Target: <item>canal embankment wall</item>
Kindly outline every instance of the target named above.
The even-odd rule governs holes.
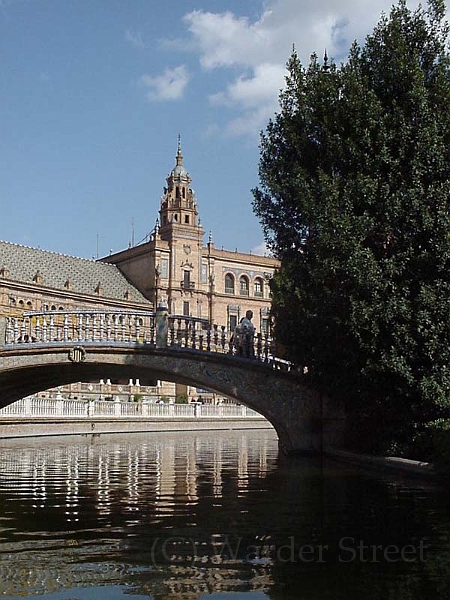
[[[273,429],[272,425],[266,420],[262,418],[201,418],[138,418],[118,419],[101,417],[84,419],[52,418],[47,417],[30,419],[2,418],[0,424],[0,439],[23,437],[53,436],[85,434],[139,433],[146,432],[218,430],[240,430]]]
[[[24,437],[111,433],[126,433],[175,431],[273,429],[272,425],[263,417],[255,411],[243,405],[205,405],[197,403],[186,404],[164,403],[140,403],[98,400],[92,401],[74,400],[62,398],[40,398],[36,396],[28,396],[0,410],[0,439]]]

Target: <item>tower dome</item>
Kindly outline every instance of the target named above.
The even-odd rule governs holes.
[[[183,164],[183,158],[181,148],[181,144],[180,135],[178,135],[178,145],[176,157],[176,164],[171,173],[171,177],[179,179],[183,179],[185,180],[190,179],[189,175]]]

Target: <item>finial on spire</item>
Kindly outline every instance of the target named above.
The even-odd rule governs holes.
[[[176,164],[179,166],[183,165],[182,164],[182,159],[183,159],[181,147],[181,136],[182,135],[178,134],[178,142],[176,160]]]
[[[323,61],[323,70],[326,72],[328,72],[330,68],[330,66],[328,63],[328,59],[327,50],[325,49]]]

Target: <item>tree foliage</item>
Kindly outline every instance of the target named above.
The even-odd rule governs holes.
[[[407,446],[428,421],[446,415],[450,404],[450,76],[447,27],[443,0],[430,0],[428,7],[411,11],[402,0],[378,24],[362,46],[354,43],[344,64],[321,64],[314,54],[308,67],[303,67],[294,50],[287,65],[286,87],[280,94],[280,109],[260,138],[260,187],[254,190],[254,210],[262,224],[268,245],[283,264],[271,283],[277,338],[285,346],[289,357],[308,367],[313,384],[328,394],[345,399],[355,426],[352,439],[362,447],[384,450]]]

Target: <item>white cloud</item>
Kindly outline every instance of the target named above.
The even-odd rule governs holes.
[[[269,119],[274,116],[275,110],[271,110],[266,104],[256,109],[244,112],[239,116],[230,119],[225,128],[224,133],[226,136],[235,137],[246,136],[254,139],[255,140],[259,139],[260,132],[263,130]]]
[[[52,80],[47,72],[40,72],[38,76],[40,82],[44,84],[48,83]]]
[[[174,50],[196,52],[205,77],[214,70],[221,69],[228,81],[220,91],[209,95],[210,105],[224,107],[236,113],[229,118],[225,131],[228,135],[246,135],[257,136],[278,109],[279,90],[283,87],[287,61],[294,45],[303,64],[308,64],[310,56],[314,51],[321,57],[326,49],[329,56],[338,62],[346,58],[350,45],[355,38],[361,41],[372,31],[383,11],[389,13],[393,0],[314,0],[261,0],[261,17],[252,20],[249,16],[238,16],[230,11],[217,13],[197,9],[186,14],[183,19],[189,34],[189,39],[166,41],[166,46]],[[186,66],[182,65],[171,69],[167,69],[160,76],[143,75],[138,82],[148,89],[147,96],[150,101],[175,100],[181,98],[190,79]],[[136,47],[146,47],[141,33],[128,29],[124,37]],[[409,8],[416,8],[420,0],[408,0]],[[206,83],[202,89],[210,87]]]
[[[276,105],[277,101],[277,92],[283,85],[285,73],[285,66],[278,64],[262,64],[256,66],[253,71],[251,76],[240,75],[232,82],[228,85],[227,90],[210,96],[210,100],[212,104],[221,105],[232,105],[238,103],[245,108],[251,108],[269,103]]]
[[[146,45],[143,39],[142,33],[138,31],[134,31],[131,29],[127,29],[125,33],[125,40],[131,43],[131,45],[137,48],[146,48]]]
[[[237,64],[251,64],[252,60],[248,53],[250,49],[253,55],[253,45],[248,43],[254,27],[246,17],[236,17],[232,12],[218,13],[206,12],[202,10],[195,10],[185,15],[184,19],[198,49],[200,53],[200,61],[203,67],[209,69],[224,66],[231,66]]]
[[[251,253],[256,255],[265,256],[272,256],[271,252],[270,252],[265,243],[266,242],[263,242],[251,249]]]
[[[230,81],[222,91],[210,96],[212,105],[232,107],[240,114],[228,123],[227,132],[233,134],[257,133],[278,108],[278,93],[284,82],[285,66],[294,45],[304,65],[308,63],[310,55],[315,52],[321,57],[325,49],[338,62],[346,57],[351,43],[355,39],[362,41],[377,23],[382,11],[388,13],[393,0],[342,0],[338,3],[334,0],[269,0],[259,18],[252,22],[249,17],[237,16],[231,12],[216,13],[196,10],[185,15],[184,20],[191,37],[188,43],[198,53],[200,65],[207,71],[220,68],[230,68]],[[409,0],[409,8],[416,8],[418,0]]]
[[[223,106],[236,109],[239,115],[229,121],[225,132],[229,135],[234,136],[249,135],[253,137],[258,136],[263,125],[267,122],[268,118],[273,116],[278,107],[278,92],[283,87],[285,72],[285,66],[278,64],[262,64],[254,68],[251,76],[239,76],[227,86],[226,90],[210,96],[209,99],[212,105]]]
[[[215,123],[212,123],[205,127],[205,129],[202,135],[206,138],[210,138],[216,136],[220,134],[220,130],[219,126]]]
[[[5,9],[14,4],[19,3],[25,1],[23,0],[0,0],[0,9]]]
[[[263,63],[274,63],[285,64],[294,43],[301,56],[307,59],[314,50],[321,54],[326,46],[331,50],[335,47],[335,24],[348,22],[347,14],[352,14],[358,1],[344,1],[339,3],[319,0],[314,3],[296,0],[274,0],[258,20],[252,23],[247,17],[238,17],[229,12],[221,13],[213,13],[200,10],[193,11],[184,16],[184,20],[200,54],[200,62],[203,67],[209,69],[227,66],[243,65],[255,67]],[[379,0],[383,4],[389,7],[389,0]],[[365,0],[360,0],[358,4],[363,4]]]
[[[139,83],[150,90],[147,93],[147,98],[151,101],[178,100],[182,97],[186,86],[188,84],[190,77],[184,65],[180,65],[172,69],[166,69],[163,74],[156,76],[144,75],[139,78]]]

